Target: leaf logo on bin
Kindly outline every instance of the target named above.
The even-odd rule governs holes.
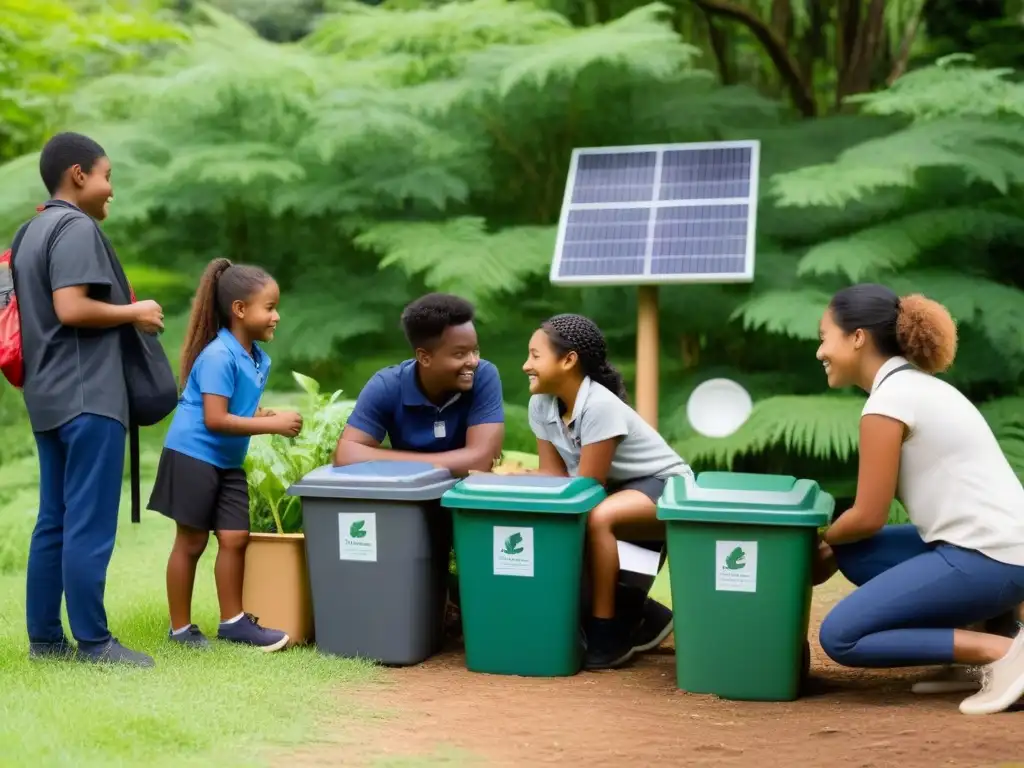
[[[746,555],[741,547],[735,547],[730,554],[726,557],[724,565],[728,570],[739,570],[746,567]]]
[[[354,539],[363,538],[368,534],[364,527],[366,521],[362,520],[357,520],[351,524],[349,532],[350,537]]]
[[[525,551],[523,547],[518,545],[522,542],[522,536],[520,533],[516,532],[507,537],[504,543],[504,547],[502,550],[502,554],[510,555],[519,554]]]

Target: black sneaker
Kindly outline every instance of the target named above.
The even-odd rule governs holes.
[[[289,637],[286,633],[279,630],[261,627],[258,623],[258,619],[251,614],[245,613],[242,618],[231,623],[220,623],[218,631],[218,639],[241,644],[254,646],[266,652],[273,652],[283,648],[289,643]]]
[[[176,634],[173,630],[168,630],[168,639],[172,642],[182,645],[198,649],[209,649],[209,642],[197,625],[192,624],[185,630]]]
[[[103,664],[116,664],[148,668],[156,666],[154,660],[148,655],[128,649],[122,645],[117,639],[112,637],[104,644],[96,648],[84,648],[80,645],[78,649],[77,658],[81,661],[88,663]]]
[[[29,651],[29,659],[34,660],[65,660],[73,658],[76,653],[75,646],[66,638],[62,638],[58,641],[52,642],[30,642]]]
[[[633,652],[640,653],[650,651],[660,646],[673,631],[673,612],[665,606],[652,599],[648,598],[644,604],[642,615],[638,624],[633,627],[630,638]]]
[[[621,622],[615,619],[601,619],[591,618],[586,633],[586,649],[584,659],[584,668],[590,670],[613,669],[622,666],[632,659],[634,652],[628,631]]]

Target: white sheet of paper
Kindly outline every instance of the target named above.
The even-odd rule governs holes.
[[[657,576],[660,557],[660,553],[623,541],[617,541],[620,565],[620,569],[653,576]]]

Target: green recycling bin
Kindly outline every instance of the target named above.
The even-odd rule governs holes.
[[[562,478],[538,475],[500,475],[483,474],[470,476],[445,493],[440,504],[453,510],[454,538],[467,669],[474,672],[541,677],[571,676],[580,670],[582,659],[580,636],[580,596],[587,515],[606,495],[601,485],[588,478]]]
[[[705,472],[696,477],[681,476],[670,479],[659,501],[657,517],[666,523],[673,608],[678,688],[689,692],[714,694],[730,700],[789,701],[798,698],[809,661],[807,637],[812,586],[811,574],[817,529],[829,522],[835,501],[813,481],[790,476],[719,472]]]

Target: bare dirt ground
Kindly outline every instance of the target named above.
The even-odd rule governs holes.
[[[682,693],[676,689],[671,639],[658,651],[640,657],[626,670],[581,674],[569,679],[533,679],[472,674],[465,670],[460,652],[449,652],[415,668],[387,670],[381,683],[345,694],[338,704],[341,711],[359,710],[371,716],[327,725],[331,740],[280,757],[274,764],[298,768],[309,766],[407,766],[474,765],[499,767],[552,765],[594,768],[633,766],[784,768],[815,765],[831,768],[931,768],[935,766],[1024,766],[1024,713],[1014,712],[984,717],[966,717],[956,708],[963,695],[914,696],[909,685],[931,670],[850,670],[836,666],[822,654],[814,636],[823,614],[849,587],[837,579],[816,592],[812,620],[812,685],[809,695],[793,703],[746,703]]]

